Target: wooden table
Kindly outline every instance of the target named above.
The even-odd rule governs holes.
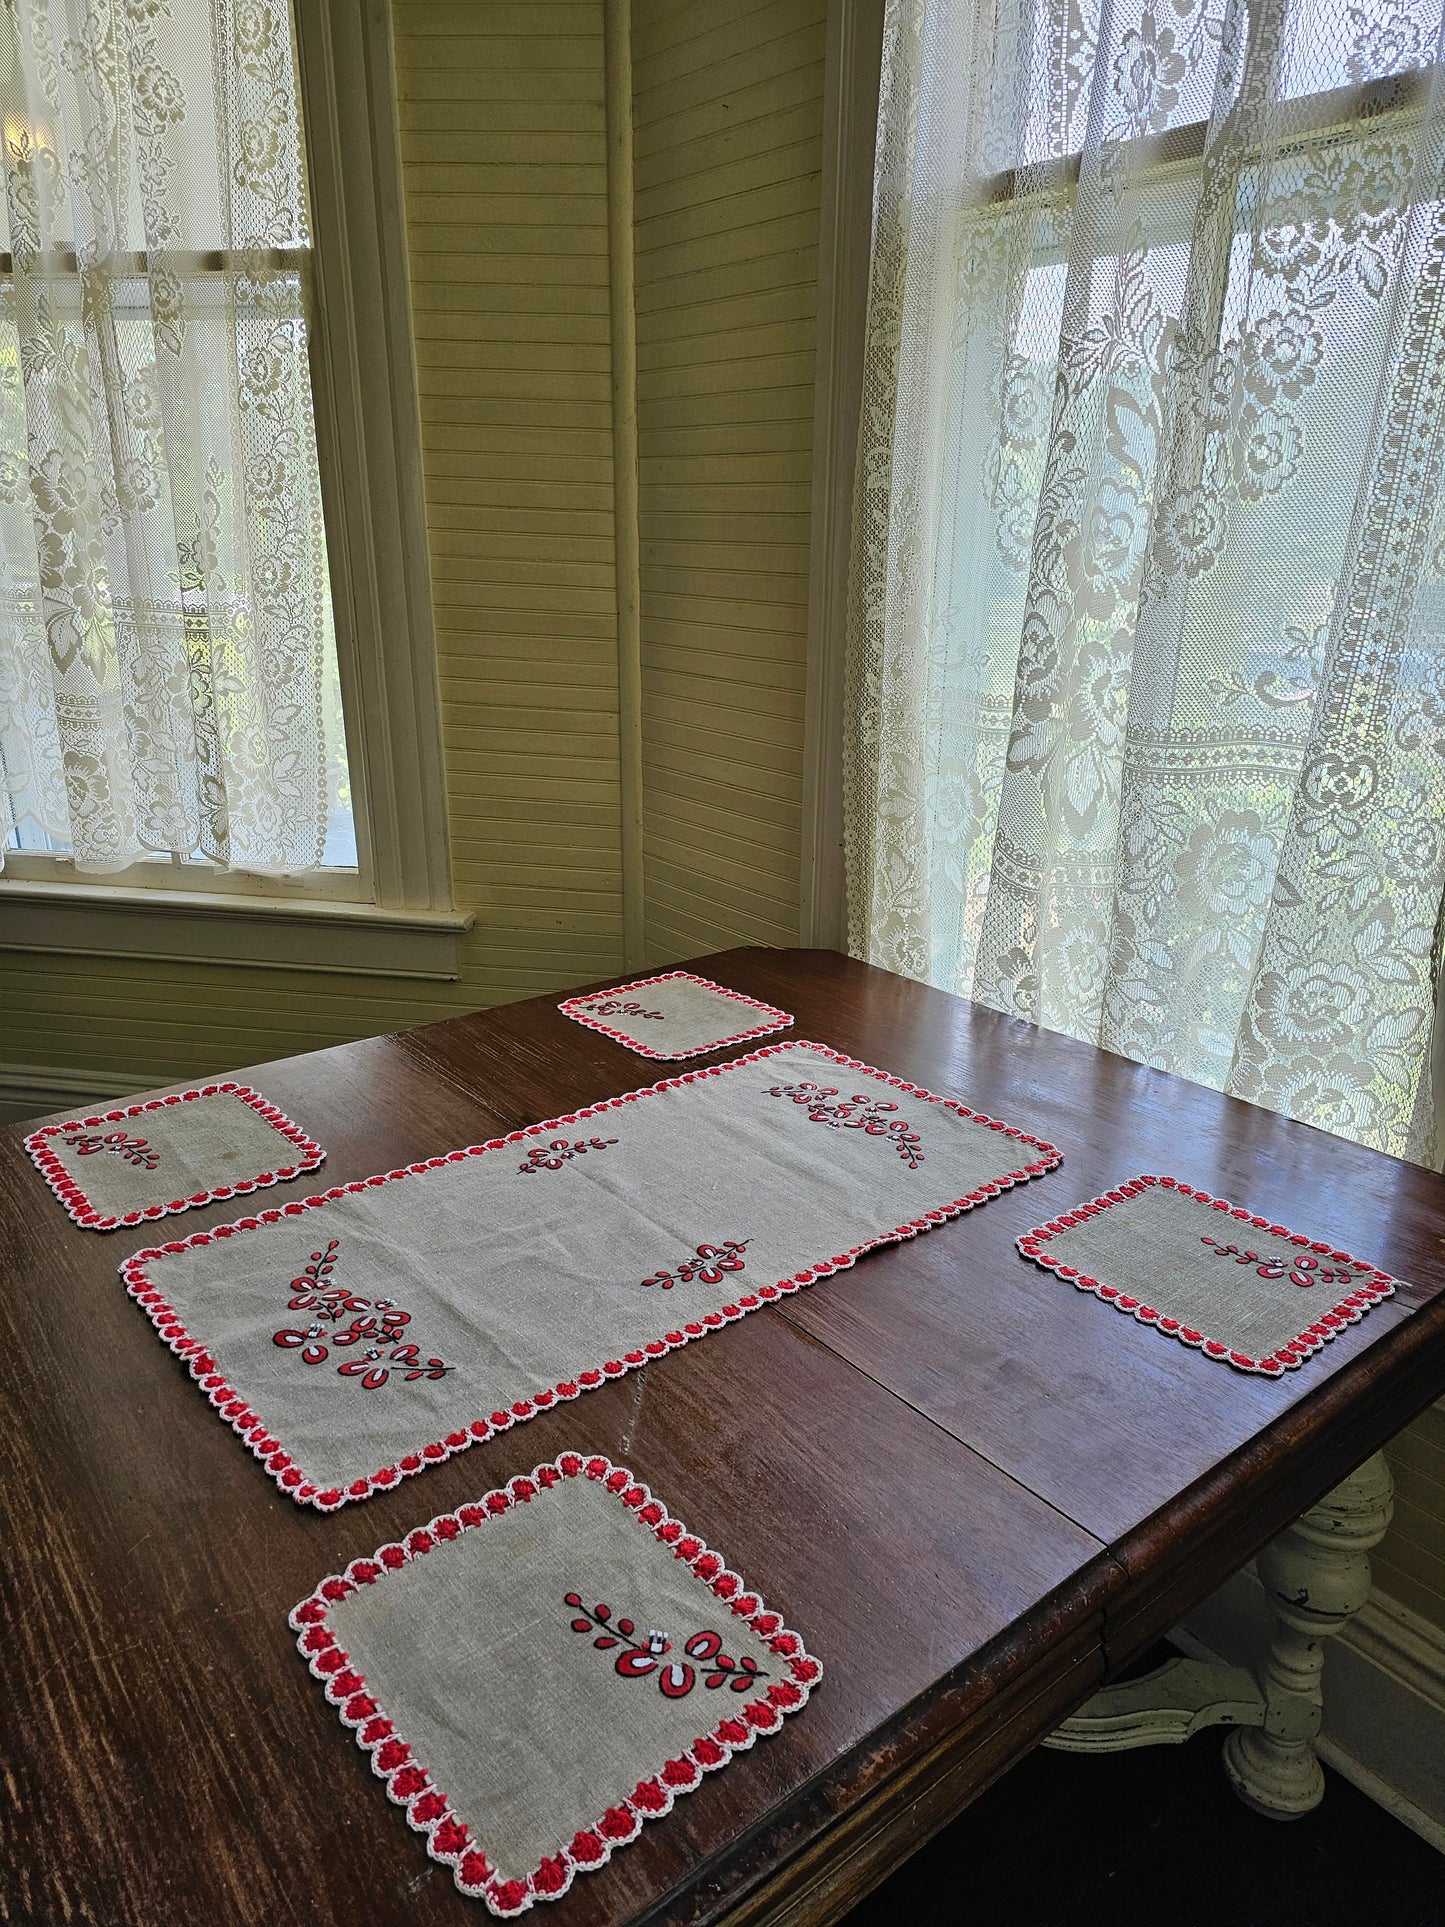
[[[284,1615],[319,1575],[574,1443],[629,1464],[802,1630],[828,1676],[803,1717],[697,1792],[546,1916],[564,1927],[635,1921],[830,1921],[1445,1387],[1445,1183],[1436,1175],[830,953],[737,950],[691,966],[797,1013],[795,1030],[1004,1118],[1062,1147],[1064,1169],[501,1437],[361,1506],[327,1517],[292,1506],[216,1417],[119,1285],[115,1267],[136,1240],[72,1227],[37,1177],[12,1126],[0,1143],[0,1382],[3,1386],[4,1608],[0,1749],[10,1808],[0,1868],[0,1917],[32,1923],[476,1923],[485,1917],[424,1854],[299,1665]],[[1282,1382],[1240,1376],[1148,1331],[1016,1256],[1018,1232],[1140,1170],[1168,1171],[1334,1241],[1415,1282]],[[244,1074],[326,1145],[331,1184],[394,1167],[653,1080],[642,1059],[559,1016],[552,997],[258,1067]],[[185,1231],[238,1215],[223,1203],[185,1219]]]

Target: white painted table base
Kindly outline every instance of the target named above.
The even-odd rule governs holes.
[[[1324,1791],[1323,1773],[1314,1748],[1323,1713],[1323,1639],[1339,1632],[1367,1601],[1371,1585],[1368,1552],[1382,1539],[1392,1517],[1392,1479],[1383,1457],[1377,1453],[1260,1553],[1256,1565],[1275,1619],[1273,1637],[1256,1671],[1179,1658],[1143,1677],[1103,1689],[1043,1743],[1058,1750],[1099,1754],[1159,1743],[1180,1743],[1208,1725],[1230,1726],[1223,1753],[1226,1773],[1239,1797],[1259,1813],[1282,1820],[1298,1817],[1318,1806]]]

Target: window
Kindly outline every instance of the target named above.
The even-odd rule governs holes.
[[[263,922],[252,961],[320,960],[328,944],[295,940],[304,910],[348,916],[347,968],[360,932],[381,931],[380,967],[396,967],[410,925],[423,974],[453,974],[458,917],[451,909],[388,37],[365,0],[290,16],[288,0],[0,0],[0,90],[6,185],[0,265],[0,760],[9,814],[0,802],[0,942],[74,939],[78,912],[94,921],[93,946],[134,948],[143,910],[169,914],[154,948],[187,955],[175,914],[226,911],[226,934],[189,935],[198,956],[246,951],[236,906],[249,902]]]
[[[1445,353],[1445,121],[1439,0],[1124,0],[1117,8],[1055,0],[983,15],[966,0],[931,0],[892,21],[885,49],[851,597],[845,751],[850,939],[860,953],[1009,1011],[1408,1156],[1429,1156],[1433,1127],[1429,1057],[1445,853],[1445,473],[1439,369]]]
[[[959,219],[959,286],[970,337],[943,438],[983,453],[976,470],[961,463],[952,486],[979,490],[976,514],[962,513],[936,559],[938,588],[960,641],[940,679],[940,704],[979,723],[955,733],[940,770],[958,803],[1002,790],[1007,757],[1048,766],[1055,813],[1086,843],[1121,792],[1108,771],[1129,705],[1140,760],[1165,754],[1165,735],[1213,732],[1245,759],[1228,803],[1258,821],[1259,885],[1266,886],[1293,803],[1357,499],[1336,463],[1306,456],[1364,431],[1395,351],[1390,298],[1401,275],[1415,157],[1431,89],[1428,73],[1375,73],[1369,62],[1419,54],[1419,37],[1369,36],[1359,9],[1354,43],[1325,28],[1320,0],[1288,8],[1264,137],[1250,137],[1243,108],[1210,118],[1214,66],[1154,39],[1153,12],[1118,39],[1124,109],[1094,151],[1114,179],[1096,235],[1080,234],[1079,151],[1059,155],[1059,141],[1083,141],[1090,92],[1035,83],[1015,165],[989,176]],[[1030,615],[1036,540],[1048,536],[1047,466],[1062,469],[1054,409],[1093,386],[1101,447],[1082,522],[1059,543],[1079,658],[1099,679],[1059,744],[1054,714],[1014,715],[1021,642]],[[972,968],[983,931],[996,843],[955,822],[948,862],[968,848],[941,939]],[[1136,600],[1145,608],[1172,594],[1171,635],[1151,637],[1149,688],[1119,653]],[[1189,1055],[1197,1070],[1228,1074],[1234,1026],[1206,1005]],[[1231,144],[1232,181],[1211,212],[1204,204],[1206,142]],[[1432,782],[1433,741],[1422,740],[1413,759],[1419,793]],[[1243,967],[1258,933],[1233,937]],[[1061,987],[1052,1014],[1060,1022],[1074,995]],[[1262,918],[1268,888],[1248,907]]]

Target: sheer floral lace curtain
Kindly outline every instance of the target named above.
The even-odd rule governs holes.
[[[845,755],[850,942],[858,955],[1410,1158],[1435,1158],[1430,1056],[1445,862],[1445,114],[1441,0],[992,0],[890,0],[886,25],[865,390],[853,543]]]
[[[78,870],[113,872],[148,852],[203,855],[218,865],[264,873],[312,869],[320,862],[327,818],[327,766],[337,760],[322,713],[331,619],[307,357],[308,219],[288,0],[0,0],[0,94],[7,259],[0,280],[0,843],[72,852]]]

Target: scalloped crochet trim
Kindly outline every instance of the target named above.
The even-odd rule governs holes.
[[[233,1081],[220,1081],[159,1098],[60,1123],[42,1126],[25,1138],[25,1148],[54,1194],[76,1224],[98,1231],[129,1227],[270,1187],[318,1167],[327,1153],[286,1115],[250,1087]],[[295,1163],[252,1178],[139,1210],[106,1215],[95,1206],[49,1146],[48,1139],[59,1134],[124,1121],[153,1111],[220,1094],[234,1095],[260,1114],[301,1153]]]
[[[1395,1280],[1377,1268],[1321,1241],[1316,1241],[1170,1176],[1141,1175],[1017,1238],[1018,1249],[1027,1258],[1156,1330],[1211,1358],[1244,1372],[1276,1378],[1298,1367],[1395,1290]],[[1051,1237],[1156,1185],[1170,1188],[1240,1222],[1354,1268],[1361,1274],[1361,1284],[1287,1343],[1265,1358],[1254,1358],[1219,1339],[1192,1328],[1110,1285],[1081,1273],[1043,1249]]]
[[[796,1021],[791,1013],[688,971],[677,970],[639,979],[601,991],[567,999],[556,1007],[563,1015],[618,1042],[640,1056],[657,1061],[680,1061],[785,1029]],[[718,1039],[683,1051],[653,1050],[630,1035],[587,1013],[580,1007],[604,998],[618,998],[660,983],[683,981],[706,988],[747,1008],[764,1014],[765,1020]]]
[[[784,1717],[802,1710],[823,1671],[799,1638],[701,1539],[687,1531],[631,1472],[600,1455],[566,1452],[405,1536],[323,1580],[288,1616],[299,1650],[394,1803],[404,1808],[408,1825],[423,1835],[430,1858],[450,1867],[460,1892],[484,1900],[492,1914],[511,1919],[541,1901],[555,1901],[567,1893],[577,1875],[605,1866],[615,1851],[638,1837],[646,1820],[662,1818],[709,1773],[780,1728]],[[791,1679],[778,1681],[657,1769],[524,1877],[503,1877],[376,1699],[327,1622],[331,1607],[363,1585],[370,1585],[507,1511],[583,1474],[612,1492],[623,1509],[679,1558],[786,1662]]]
[[[1060,1165],[1063,1155],[1053,1145],[818,1043],[790,1039],[714,1066],[696,1069],[497,1138],[330,1189],[326,1192],[136,1253],[118,1268],[129,1293],[143,1307],[167,1347],[184,1360],[206,1397],[284,1490],[298,1502],[326,1512],[366,1498],[544,1411],[592,1390],[840,1270],[875,1248],[910,1239]],[[529,1138],[590,1119],[627,1104],[802,1048],[817,1052],[844,1069],[859,1071],[932,1104],[940,1104],[1039,1153],[1037,1158],[966,1195],[839,1254],[817,1260],[790,1277],[757,1287],[718,1311],[668,1330],[638,1349],[586,1369],[424,1445],[345,1487],[323,1487],[294,1461],[264,1421],[226,1379],[201,1340],[194,1338],[149,1275],[150,1261],[244,1233],[343,1197],[524,1142]]]

